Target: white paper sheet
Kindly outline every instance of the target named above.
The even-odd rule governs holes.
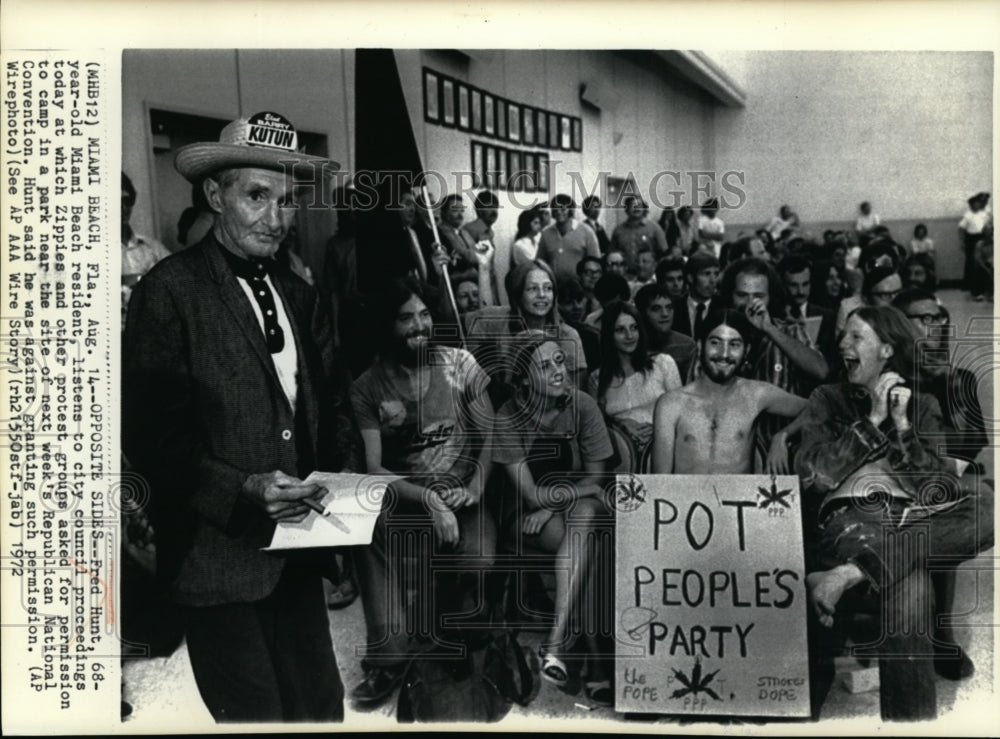
[[[351,546],[371,543],[375,522],[381,510],[382,500],[387,486],[399,477],[391,475],[375,475],[348,473],[312,472],[304,482],[321,484],[329,492],[321,499],[328,517],[313,511],[299,523],[278,522],[270,544],[264,551],[320,547]]]

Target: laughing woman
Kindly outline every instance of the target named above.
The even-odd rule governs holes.
[[[509,542],[516,542],[516,552],[526,547],[556,554],[556,621],[542,649],[542,675],[561,688],[569,682],[569,658],[584,655],[587,696],[595,702],[610,705],[612,698],[610,677],[612,580],[613,518],[606,505],[600,478],[613,451],[601,414],[592,398],[573,387],[561,345],[542,336],[520,345],[514,357],[512,372],[517,393],[497,412],[495,429],[500,438],[494,446],[493,460],[504,467],[510,486],[500,523]]]

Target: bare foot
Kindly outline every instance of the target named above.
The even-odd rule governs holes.
[[[826,571],[809,573],[806,578],[807,587],[816,613],[821,624],[828,628],[833,626],[833,618],[838,602],[845,591],[864,580],[864,574],[857,566],[851,563],[847,563]]]

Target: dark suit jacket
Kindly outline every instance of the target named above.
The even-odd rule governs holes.
[[[175,601],[194,606],[258,600],[268,595],[277,583],[285,563],[281,557],[258,550],[268,544],[275,525],[265,513],[241,497],[241,488],[249,474],[279,470],[302,478],[314,469],[357,468],[346,395],[348,377],[336,369],[330,324],[313,288],[280,266],[272,277],[292,327],[298,355],[297,409],[292,410],[282,390],[261,329],[249,301],[231,271],[214,236],[210,233],[200,244],[160,261],[139,283],[132,296],[123,343],[125,366],[123,447],[131,463],[150,485],[153,524],[156,532],[159,577]]]
[[[674,318],[672,326],[672,330],[688,336],[694,338],[694,331],[688,311],[687,300],[687,296],[679,299],[674,300]],[[720,307],[721,303],[719,302],[718,297],[713,297],[709,303],[709,310]]]
[[[591,222],[590,219],[584,219],[584,223],[594,231],[597,238],[600,252],[603,255],[607,254],[610,248],[611,242],[604,227],[599,221],[595,222]]]
[[[379,219],[373,219],[366,225],[368,238],[364,240],[357,253],[358,286],[362,293],[373,293],[384,287],[388,280],[404,277],[417,267],[413,254],[412,242],[397,213],[386,213]],[[413,226],[428,274],[428,283],[437,287],[441,282],[433,264],[433,237],[429,228],[418,218]]]

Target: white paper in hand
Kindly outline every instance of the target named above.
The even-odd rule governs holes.
[[[325,516],[313,511],[299,523],[278,522],[270,545],[264,551],[318,547],[331,547],[370,544],[375,523],[380,512],[386,487],[399,477],[391,475],[375,475],[348,473],[330,473],[317,471],[308,476],[304,482],[317,484],[327,489],[327,493],[322,500],[325,510]]]

